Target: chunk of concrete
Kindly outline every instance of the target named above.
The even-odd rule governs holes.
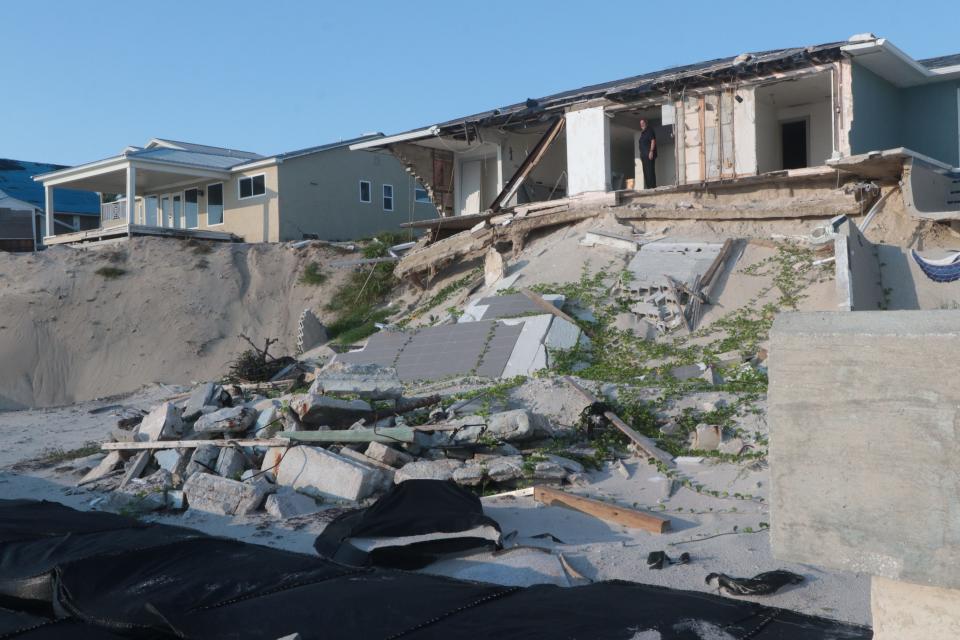
[[[506,482],[522,478],[524,474],[523,460],[522,456],[511,456],[495,459],[487,464],[487,474],[490,480],[494,482]]]
[[[462,467],[455,469],[452,475],[452,479],[458,484],[468,486],[475,486],[481,484],[486,477],[486,470],[484,466],[480,464],[467,464]]]
[[[489,287],[503,278],[505,274],[505,262],[502,255],[497,251],[495,247],[490,247],[485,255],[484,266],[484,283],[485,287]]]
[[[276,492],[266,497],[264,507],[267,512],[276,519],[283,520],[294,517],[318,512],[320,508],[314,499],[286,487],[280,487]]]
[[[209,474],[196,473],[188,478],[183,488],[183,493],[190,508],[222,515],[245,515],[257,510],[263,503],[267,495],[275,491],[275,487],[261,477],[249,482],[242,482]]]
[[[221,447],[216,463],[216,473],[220,476],[232,479],[239,479],[246,466],[246,461],[243,452],[233,447]]]
[[[582,464],[574,460],[560,456],[551,454],[547,454],[546,457],[547,461],[551,462],[560,466],[568,473],[584,473],[584,468]]]
[[[374,364],[338,363],[319,374],[308,391],[315,395],[330,394],[348,394],[370,399],[394,399],[402,397],[403,387],[395,368]]]
[[[381,475],[379,471],[338,455],[319,447],[299,446],[286,451],[277,467],[276,476],[278,484],[291,487],[301,492],[318,498],[353,501],[360,500],[370,495],[381,483]]]
[[[534,464],[533,475],[533,479],[554,482],[562,482],[568,474],[566,470],[559,464],[549,461],[539,461]]]
[[[379,472],[381,479],[377,489],[385,491],[390,489],[394,482],[396,469],[366,456],[365,454],[346,447],[342,447],[339,452],[340,455],[364,466],[370,468]]]
[[[369,415],[372,411],[371,405],[362,400],[343,400],[313,393],[308,393],[293,398],[290,404],[291,408],[302,422],[309,424],[335,426],[348,426]]]
[[[255,422],[256,414],[253,409],[246,407],[228,407],[202,416],[194,423],[193,430],[198,433],[219,434],[234,434],[246,432]]]
[[[195,449],[183,474],[185,479],[197,473],[211,473],[215,472],[216,463],[220,452],[218,446],[212,445],[204,445]]]
[[[466,416],[450,423],[450,425],[458,427],[457,431],[443,432],[437,432],[440,438],[445,438],[454,444],[474,443],[485,436],[502,441],[512,442],[526,440],[535,436],[535,425],[529,413],[522,409],[495,413],[486,418],[476,415]]]
[[[390,466],[398,468],[402,467],[407,464],[414,461],[414,457],[406,452],[400,451],[383,443],[375,442],[371,442],[365,452],[366,456],[373,459]]]
[[[182,422],[179,409],[172,402],[166,402],[159,405],[146,415],[138,427],[136,439],[140,441],[152,441],[176,439],[182,431]]]
[[[184,420],[191,421],[198,418],[202,415],[204,407],[211,406],[220,407],[219,396],[219,385],[209,382],[200,385],[194,389],[189,398],[184,409],[182,416]]]
[[[416,479],[451,480],[455,470],[463,466],[463,462],[458,460],[446,459],[440,460],[421,460],[410,463],[398,470],[395,476],[395,483],[398,484],[407,480]]]
[[[326,328],[315,315],[311,309],[306,309],[301,313],[298,324],[297,345],[297,353],[302,354],[328,341],[328,336]]]

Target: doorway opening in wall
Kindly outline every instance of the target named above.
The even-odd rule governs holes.
[[[829,70],[757,86],[755,90],[756,157],[758,173],[821,166],[833,155],[835,120],[836,115],[831,107],[832,96],[831,75]]]
[[[781,132],[782,169],[793,169],[804,168],[808,166],[807,140],[807,119],[780,122]]]
[[[482,212],[493,200],[501,189],[498,161],[498,155],[495,150],[493,153],[465,154],[458,161],[458,179],[457,215],[464,215],[476,214]]]
[[[652,162],[656,186],[676,185],[676,149],[673,124],[663,124],[663,111],[660,105],[639,107],[616,112],[610,124],[611,174],[611,185],[614,190],[644,190],[644,172],[640,149],[641,119],[645,120],[656,136],[656,159]]]

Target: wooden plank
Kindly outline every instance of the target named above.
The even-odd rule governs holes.
[[[286,431],[276,434],[281,438],[287,438],[293,442],[322,443],[349,443],[378,442],[386,444],[401,442],[406,443],[413,443],[415,439],[415,430],[410,427],[389,427],[391,428],[370,429],[366,428],[341,430],[313,431]]]
[[[670,520],[653,514],[611,504],[606,502],[574,495],[548,486],[535,486],[534,491],[534,500],[549,506],[561,505],[600,519],[633,528],[637,528],[654,533],[661,534],[670,529]]]
[[[561,116],[556,119],[521,164],[517,170],[491,204],[489,208],[492,212],[500,212],[503,203],[509,200],[516,192],[524,181],[538,164],[565,125],[565,118]]]
[[[189,449],[207,445],[222,447],[242,446],[283,447],[289,446],[290,440],[283,438],[274,438],[272,439],[228,439],[206,440],[181,440],[134,442],[110,442],[101,444],[101,450],[108,451],[159,450],[166,449]]]
[[[125,473],[118,487],[123,488],[132,480],[140,477],[148,464],[152,454],[148,451],[140,451],[129,463]]]
[[[603,415],[622,432],[639,448],[649,457],[653,458],[670,468],[674,467],[672,456],[657,447],[654,441],[636,431],[611,411],[607,411]],[[584,397],[590,404],[597,403],[599,399],[568,376],[564,376],[564,380]]]
[[[551,303],[538,294],[528,289],[522,289],[521,293],[537,306],[546,312],[573,324],[579,326],[575,320]]]

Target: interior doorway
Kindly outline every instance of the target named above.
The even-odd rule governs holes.
[[[807,145],[807,123],[806,119],[791,121],[781,122],[781,134],[782,168],[786,170],[809,167]]]

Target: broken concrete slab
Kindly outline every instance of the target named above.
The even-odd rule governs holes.
[[[187,402],[182,415],[183,420],[191,421],[197,419],[202,415],[204,407],[211,406],[220,407],[219,396],[219,385],[209,382],[200,385],[193,390]]]
[[[545,457],[548,461],[558,465],[569,473],[584,473],[584,468],[582,464],[574,460],[564,457],[552,454],[546,454]]]
[[[369,415],[372,411],[371,405],[362,400],[344,400],[313,393],[308,393],[295,397],[290,403],[291,408],[302,422],[316,425],[339,426],[348,426]]]
[[[305,494],[324,499],[356,501],[368,497],[381,483],[381,473],[377,470],[318,447],[299,446],[286,450],[276,470],[277,484],[291,487]]]
[[[440,460],[421,460],[410,463],[398,470],[395,476],[395,483],[398,484],[407,480],[416,479],[448,480],[452,479],[454,471],[463,466],[463,462],[451,459],[442,459]]]
[[[309,389],[309,393],[318,395],[329,394],[349,394],[372,400],[401,398],[403,391],[403,387],[395,368],[382,366],[375,363],[362,364],[358,363],[334,363],[331,367],[319,374]]]
[[[505,319],[501,322],[507,325],[522,325],[521,332],[503,370],[501,377],[514,377],[520,375],[527,375],[547,367],[546,352],[543,344],[548,331],[555,316],[547,314],[518,319]]]
[[[89,484],[101,479],[117,469],[123,461],[123,452],[117,451],[109,451],[106,456],[79,481],[79,485]]]
[[[170,402],[165,402],[156,407],[144,417],[137,429],[136,439],[140,441],[154,441],[166,439],[176,439],[182,432],[181,410]]]
[[[371,458],[392,467],[399,468],[409,463],[414,461],[414,457],[409,454],[382,443],[375,442],[371,442],[366,449],[365,453],[367,457]]]
[[[482,483],[486,476],[486,469],[484,465],[475,463],[470,463],[454,470],[451,478],[458,484],[468,486],[476,486]]]
[[[184,472],[184,479],[188,478],[197,473],[215,473],[216,462],[219,456],[220,451],[220,447],[213,445],[204,445],[195,449]]]
[[[488,288],[504,277],[505,273],[505,262],[502,255],[495,248],[491,246],[485,255],[484,266],[484,285]]]
[[[183,488],[184,495],[190,508],[222,515],[245,515],[257,510],[263,503],[267,495],[275,491],[275,487],[263,478],[258,478],[252,481],[243,482],[205,473],[197,473],[189,477]]]
[[[716,451],[722,441],[722,426],[701,423],[696,426],[693,436],[692,449],[702,451]]]
[[[533,479],[552,482],[562,482],[568,474],[564,467],[556,463],[549,461],[539,461],[534,464],[533,473]]]
[[[215,468],[217,475],[232,479],[239,479],[247,464],[243,452],[233,447],[221,447]]]
[[[244,407],[227,407],[208,414],[204,414],[194,423],[193,428],[196,433],[219,434],[234,434],[246,432],[254,423],[256,418],[256,413],[252,408]]]
[[[319,512],[320,508],[313,498],[297,492],[287,487],[279,487],[276,492],[267,496],[264,505],[265,510],[276,519],[285,520],[293,517]]]
[[[646,340],[655,340],[658,334],[656,327],[642,318],[640,318],[634,313],[623,312],[616,315],[614,319],[613,325],[616,329],[630,333],[639,338]]]
[[[165,449],[154,452],[154,459],[161,468],[180,478],[185,476],[185,470],[190,460],[190,456],[187,449]]]
[[[316,316],[311,309],[305,309],[301,314],[298,321],[297,344],[297,355],[302,354],[326,342],[328,338],[326,327],[320,321]]]
[[[447,431],[439,431],[434,434],[434,441],[438,443],[465,444],[478,442],[482,437],[487,436],[499,441],[514,442],[528,440],[536,435],[535,425],[529,413],[524,408],[502,412],[494,413],[486,417],[475,415],[471,415],[460,418],[447,424],[453,430]]]
[[[622,251],[635,252],[640,249],[640,244],[631,237],[594,230],[586,233],[579,243],[583,246],[587,246],[591,247],[599,245],[608,247]]]
[[[376,490],[388,490],[394,483],[396,469],[366,456],[362,453],[346,447],[339,449],[339,455],[349,459],[361,465],[379,472],[381,480]]]
[[[509,456],[492,460],[487,463],[487,475],[492,482],[506,482],[524,477],[523,456]]]
[[[562,318],[554,318],[545,337],[544,344],[548,349],[556,349],[569,350],[576,346],[580,340],[582,332],[578,326]]]

